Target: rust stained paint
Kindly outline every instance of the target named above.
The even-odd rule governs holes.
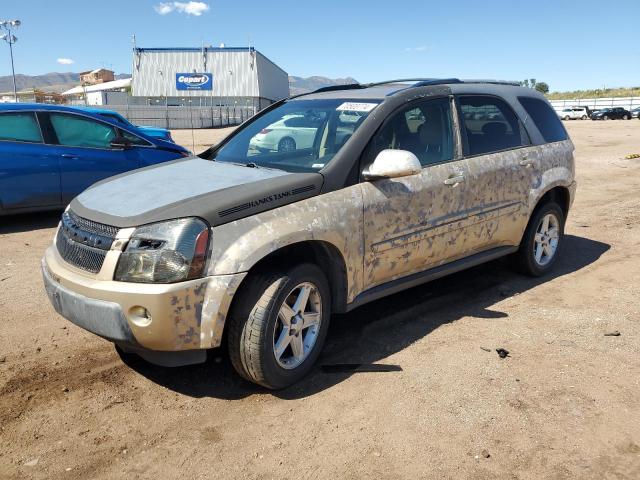
[[[175,340],[174,350],[179,350],[196,348],[200,348],[200,340],[199,336],[200,330],[201,317],[200,313],[205,299],[205,289],[207,282],[205,281],[185,289],[176,294],[172,295],[169,301],[173,320],[173,337]]]
[[[216,227],[213,231],[214,240],[209,275],[216,275],[247,271],[263,257],[285,246],[302,241],[318,240],[330,243],[338,249],[345,262],[347,273],[347,302],[368,288],[484,250],[505,245],[518,245],[532,210],[539,199],[548,189],[558,185],[569,186],[573,181],[573,144],[568,140],[553,144],[534,146],[463,159],[427,167],[419,174],[400,178],[366,182]],[[445,179],[458,174],[464,175],[465,181],[454,186],[444,185]],[[530,167],[519,165],[525,157],[534,161]]]
[[[573,146],[570,140],[553,144],[528,147],[458,160],[426,167],[420,174],[402,178],[383,180],[363,185],[365,251],[364,270],[364,285],[368,288],[446,263],[488,249],[508,245],[518,245],[532,211],[540,197],[547,191],[557,185],[570,186],[573,181]],[[445,185],[444,180],[457,175],[464,175],[464,181],[455,185]],[[524,159],[532,160],[532,166],[520,165]]]
[[[200,317],[201,321],[200,326],[200,337],[199,335],[200,348],[212,348],[220,345],[227,315],[233,298],[246,273],[220,276],[210,278],[203,293],[204,297],[204,301],[201,308]]]
[[[323,241],[335,246],[342,256],[346,267],[347,277],[347,293],[348,301],[352,300],[363,288],[363,244],[362,215],[363,209],[361,184],[311,198],[213,228],[212,235],[214,239],[210,264],[209,275],[222,275],[247,271],[256,263],[267,255],[285,246],[304,241]]]

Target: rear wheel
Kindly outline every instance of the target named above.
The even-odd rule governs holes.
[[[629,119],[628,114],[627,116],[626,114],[622,116],[623,121],[624,120],[628,120]]]
[[[564,120],[567,121],[571,118],[569,117],[568,115],[564,117]]]
[[[291,152],[296,150],[296,143],[294,139],[290,137],[284,137],[279,141],[278,146],[278,152]]]
[[[586,114],[585,116],[584,114],[581,118],[581,120],[586,120],[587,118]]]
[[[329,325],[331,307],[330,289],[323,272],[314,264],[301,264],[277,273],[255,273],[237,297],[229,319],[228,344],[229,354],[233,365],[239,374],[248,380],[272,389],[284,388],[300,380],[311,370],[321,351]]]
[[[565,220],[563,212],[558,204],[549,202],[537,209],[530,220],[517,253],[518,266],[523,273],[533,276],[540,276],[550,271],[557,259],[563,241]]]

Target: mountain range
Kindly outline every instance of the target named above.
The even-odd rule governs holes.
[[[313,76],[305,78],[294,76],[289,76],[290,95],[293,95],[310,92],[319,88],[335,85],[343,85],[357,83],[359,82],[351,77],[339,78],[333,79],[320,76]]]
[[[53,72],[45,74],[32,76],[30,75],[16,74],[16,86],[18,91],[26,89],[36,88],[48,92],[61,92],[69,89],[79,84],[79,73],[71,72]],[[0,76],[0,92],[11,92],[13,88],[12,76]],[[131,74],[119,74],[115,75],[116,79],[130,78]]]
[[[79,84],[79,73],[69,72],[53,72],[45,74],[32,76],[19,74],[16,75],[16,85],[18,90],[34,88],[49,92],[61,92],[69,89]],[[289,76],[290,93],[293,95],[304,93],[320,88],[333,85],[341,85],[355,83],[359,83],[354,79],[350,77],[332,79],[321,76],[313,76],[305,78],[296,76]],[[0,92],[11,92],[13,89],[12,76],[0,76]],[[126,74],[117,74],[116,79],[128,78],[132,75]]]

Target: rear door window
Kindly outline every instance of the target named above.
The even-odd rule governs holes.
[[[479,155],[530,145],[528,136],[522,124],[515,113],[506,102],[496,97],[480,95],[476,96],[458,96],[462,119],[465,129],[467,155]]]
[[[34,113],[30,112],[13,112],[11,113],[4,113],[0,114],[0,140],[7,141],[37,143],[43,143],[42,135]]]
[[[58,113],[51,113],[50,118],[52,126],[56,134],[59,144],[64,146],[75,147],[93,148],[110,149],[112,140],[116,137],[116,132],[114,127],[82,116]]]
[[[550,105],[543,100],[531,97],[518,97],[518,100],[538,129],[544,140],[548,143],[562,141],[567,139],[567,135],[566,130]]]

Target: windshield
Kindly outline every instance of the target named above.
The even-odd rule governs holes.
[[[379,100],[367,100],[351,101],[343,99],[324,99],[322,100],[297,100],[289,101],[260,117],[240,131],[215,153],[213,160],[262,167],[275,168],[293,172],[315,172],[325,167],[359,127],[372,110],[379,104]]]

